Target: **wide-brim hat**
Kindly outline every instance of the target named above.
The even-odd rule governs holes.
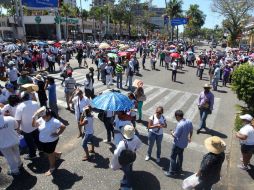
[[[21,86],[23,88],[28,92],[38,91],[39,89],[38,85],[31,83],[27,83],[29,84],[25,84]]]
[[[30,73],[27,71],[22,71],[21,70],[20,75],[26,75]]]
[[[204,84],[203,88],[211,88],[210,84],[206,83],[207,84]]]
[[[135,128],[133,126],[129,125],[125,125],[123,131],[123,135],[125,139],[132,139],[134,137],[135,133]]]
[[[219,154],[223,152],[226,148],[226,144],[220,137],[216,136],[211,136],[213,137],[210,137],[206,139],[205,138],[204,144],[207,150],[212,153],[217,154]]]

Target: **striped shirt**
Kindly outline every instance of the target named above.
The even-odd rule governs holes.
[[[116,73],[122,73],[123,71],[123,67],[119,64],[117,64],[115,70]]]

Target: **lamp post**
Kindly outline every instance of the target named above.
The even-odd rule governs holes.
[[[75,35],[76,35],[78,31],[74,29],[75,30],[71,30],[71,32],[73,35],[73,41],[75,41]]]

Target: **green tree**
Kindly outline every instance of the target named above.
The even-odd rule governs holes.
[[[122,33],[122,26],[124,18],[124,13],[122,7],[118,4],[114,6],[112,12],[111,18],[113,23],[114,23],[115,27],[115,33],[117,33],[116,27],[118,23],[119,24],[120,36]]]
[[[188,10],[187,9],[186,15],[189,19],[189,21],[185,28],[185,32],[184,32],[186,36],[187,36],[192,40],[199,35],[200,35],[201,29],[201,27],[205,24],[205,20],[206,16],[199,8],[199,5],[195,4],[192,5],[191,4]]]
[[[73,10],[70,4],[66,3],[63,3],[61,7],[61,10],[60,15],[65,17],[65,38],[67,41],[68,37],[68,21],[67,23],[68,16],[72,15],[73,11],[72,13]]]
[[[216,12],[225,17],[225,20],[223,21],[223,25],[228,31],[230,35],[229,36],[229,45],[232,46],[237,46],[237,40],[238,36],[242,34],[243,28],[249,17],[250,12],[254,9],[254,1],[252,0],[240,0],[242,1],[236,0],[226,0],[228,1],[222,0],[213,0],[212,5],[212,11]]]
[[[245,102],[247,106],[248,110],[250,110],[253,114],[254,112],[254,66],[252,66],[248,64],[242,64],[244,65],[240,65],[233,73],[232,80],[233,78],[232,88],[236,93],[239,100],[241,100]]]
[[[183,1],[181,0],[170,0],[167,5],[167,7],[166,12],[170,19],[170,20],[174,18],[180,17],[181,16],[183,11],[182,8]],[[173,41],[174,35],[174,26],[172,26],[171,29],[171,41]]]

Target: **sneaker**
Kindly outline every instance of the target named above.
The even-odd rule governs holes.
[[[243,170],[248,170],[249,168],[248,167],[243,165],[244,164],[240,164],[238,165],[237,166],[237,167]]]
[[[106,139],[102,141],[105,143],[108,144],[112,143]]]
[[[150,160],[150,156],[146,156],[145,158],[145,162],[146,161]]]
[[[160,158],[157,158],[156,161],[156,163],[160,163]]]
[[[31,157],[28,155],[24,157],[24,160],[32,160],[36,158],[37,156],[36,155],[32,157]]]
[[[164,174],[168,177],[174,177],[178,175],[174,173],[171,173],[167,171],[168,172],[164,172]]]

